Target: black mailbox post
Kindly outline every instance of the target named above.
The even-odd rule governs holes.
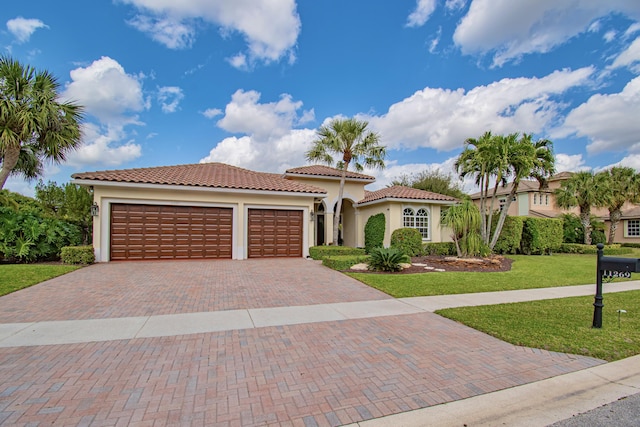
[[[607,257],[603,256],[603,251],[604,245],[601,243],[597,243],[597,271],[596,292],[594,304],[593,328],[602,328],[602,307],[604,306],[602,292],[602,281],[604,274],[608,277],[629,277],[632,272],[640,272],[640,259],[613,257]]]

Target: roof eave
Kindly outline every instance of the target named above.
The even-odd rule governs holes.
[[[338,176],[321,175],[313,174],[291,173],[286,172],[283,176],[288,177],[309,178],[316,179],[335,180],[339,180],[342,178]],[[375,182],[375,178],[371,177],[372,178],[364,178],[346,177],[345,179],[346,181],[365,182],[370,183]]]
[[[267,194],[271,195],[276,194],[285,196],[300,197],[316,197],[327,194],[326,191],[320,192],[309,192],[285,190],[263,190],[239,188],[221,187],[213,187],[190,185],[162,184],[144,183],[138,183],[115,181],[96,180],[72,178],[71,183],[83,186],[94,186],[117,187],[144,189],[160,189],[171,190],[194,191],[201,191],[227,193],[234,193],[241,192],[245,194],[250,194],[263,195]]]
[[[452,205],[458,202],[455,200],[448,200],[426,199],[403,198],[391,197],[385,197],[365,202],[360,202],[356,204],[356,207],[361,207],[380,203],[387,202],[398,202],[405,203],[428,202],[429,204],[446,205]]]

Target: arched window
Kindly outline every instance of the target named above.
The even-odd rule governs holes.
[[[405,208],[403,211],[403,227],[407,227],[414,228],[415,226],[415,217],[413,209],[409,208]]]
[[[415,211],[411,208],[404,208],[403,213],[403,226],[405,227],[414,228],[418,230],[422,236],[423,239],[429,239],[429,214],[427,209],[421,208]]]
[[[417,211],[415,221],[416,224],[415,227],[420,233],[423,239],[429,239],[429,217],[428,213],[426,209],[421,208]]]

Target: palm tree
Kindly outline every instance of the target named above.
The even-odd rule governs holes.
[[[378,134],[367,130],[368,122],[351,119],[334,119],[328,125],[322,126],[317,132],[318,138],[313,142],[313,146],[306,154],[306,159],[311,162],[320,162],[331,166],[336,165],[342,172],[337,203],[334,215],[333,230],[333,244],[338,245],[339,222],[347,170],[352,163],[356,171],[362,171],[364,166],[381,169],[385,167],[384,161],[386,154],[386,148],[380,144],[380,138]],[[341,156],[341,160],[334,161],[334,155]]]
[[[484,243],[481,238],[479,232],[481,220],[481,215],[476,205],[467,196],[463,201],[448,208],[443,219],[443,225],[450,227],[452,230],[452,238],[455,244],[458,257],[466,257],[481,254]]]
[[[10,174],[20,174],[29,179],[39,176],[42,170],[43,160],[50,160],[56,163],[64,161],[67,153],[78,148],[81,143],[81,135],[79,123],[82,118],[82,107],[72,102],[59,102],[57,98],[60,86],[55,77],[47,71],[37,71],[32,67],[23,65],[17,61],[3,56],[0,60],[0,190],[4,186]]]
[[[564,209],[568,209],[578,206],[580,211],[580,218],[584,231],[584,244],[591,245],[591,207],[604,207],[608,202],[607,177],[603,174],[594,174],[593,171],[581,171],[574,174],[567,180],[562,183],[560,188],[556,189],[555,193],[557,205]]]
[[[609,170],[601,172],[607,179],[607,185],[606,189],[607,195],[607,201],[606,206],[609,211],[609,217],[611,225],[609,231],[608,244],[613,244],[617,227],[621,218],[623,205],[628,201],[634,203],[640,202],[640,177],[633,168],[627,167],[614,167]]]
[[[547,179],[555,173],[555,160],[552,149],[552,142],[543,138],[533,143],[531,134],[524,134],[518,140],[518,134],[511,134],[505,138],[507,149],[507,175],[512,179],[512,186],[499,217],[498,222],[490,243],[489,247],[493,249],[499,237],[506,218],[509,207],[513,200],[516,196],[520,183],[524,179],[536,179],[541,189],[547,188]]]
[[[531,134],[525,134],[521,136],[516,132],[505,136],[495,135],[488,131],[479,139],[470,138],[465,141],[465,148],[456,161],[455,167],[462,179],[468,175],[475,176],[475,182],[480,188],[481,237],[483,241],[492,251],[501,232],[510,205],[518,190],[520,182],[524,179],[531,178],[539,180],[542,189],[546,186],[546,179],[554,173],[554,160],[551,142],[544,139],[533,142]],[[492,220],[497,192],[500,185],[506,186],[510,179],[512,187],[503,207],[492,235]]]

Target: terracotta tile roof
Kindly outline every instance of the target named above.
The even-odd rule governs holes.
[[[365,190],[365,198],[358,202],[358,204],[362,204],[384,199],[395,199],[418,200],[424,200],[441,201],[454,202],[459,200],[453,197],[432,192],[412,188],[403,186],[393,186],[370,192]]]
[[[537,192],[541,191],[539,182],[532,180],[522,180],[519,185],[517,193],[530,192]],[[514,183],[510,182],[505,186],[499,186],[495,196],[507,195],[510,193]],[[472,199],[479,199],[481,194],[479,191],[468,196]],[[488,194],[493,194],[493,188],[490,188],[490,193]],[[548,188],[547,190],[542,190],[542,192],[549,192]]]
[[[308,185],[285,179],[279,174],[257,172],[221,163],[203,163],[199,164],[193,164],[117,170],[77,173],[72,175],[73,179],[143,184],[157,184],[187,186],[236,189],[325,194],[325,190],[314,186]]]
[[[624,211],[623,210],[621,219],[636,219],[640,218],[640,207],[635,207]],[[607,218],[608,220],[608,216],[607,214]]]
[[[321,165],[312,165],[310,166],[306,166],[293,168],[286,170],[285,175],[303,175],[327,177],[341,177],[342,171],[339,169]],[[371,176],[349,171],[347,171],[346,176],[347,178],[364,180],[375,181],[375,178]]]

